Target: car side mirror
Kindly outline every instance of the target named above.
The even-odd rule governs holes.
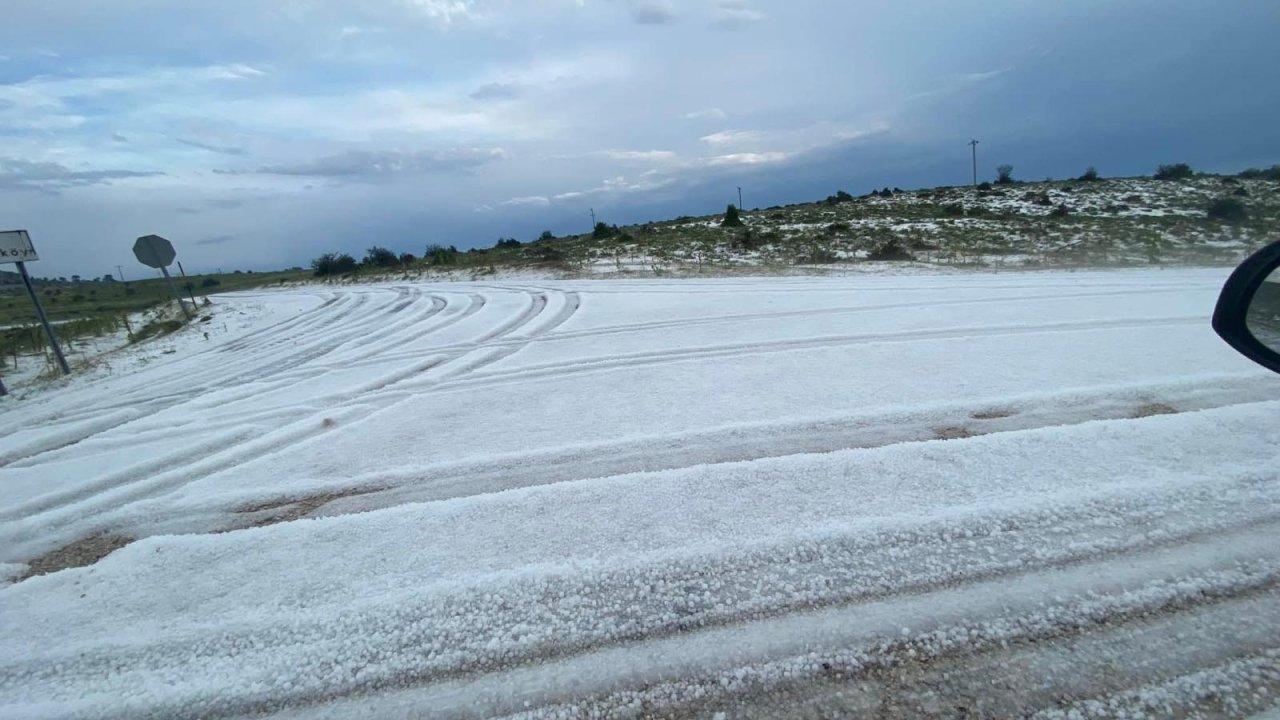
[[[1280,372],[1280,269],[1280,241],[1269,245],[1248,258],[1230,275],[1219,297],[1213,316],[1213,328],[1228,344],[1247,357],[1275,372]]]

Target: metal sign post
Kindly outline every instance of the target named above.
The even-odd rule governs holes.
[[[44,330],[60,368],[64,374],[70,374],[70,368],[41,304],[25,265],[26,261],[39,259],[27,233],[24,229],[13,231],[0,231],[0,263],[14,263],[33,303],[38,318]]]
[[[148,235],[137,238],[133,250],[138,260],[145,265],[161,270],[171,292],[177,301],[184,315],[188,321],[192,319],[191,314],[173,282],[166,268],[175,260],[176,252],[169,241],[157,235]]]

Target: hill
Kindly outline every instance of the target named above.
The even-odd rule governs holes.
[[[890,262],[946,267],[1041,267],[1228,264],[1280,235],[1280,182],[1266,178],[1202,175],[1180,180],[1141,178],[1029,182],[902,191],[890,187],[858,197],[842,191],[820,202],[741,211],[741,226],[727,227],[721,214],[617,227],[600,225],[594,233],[558,238],[547,237],[521,246],[505,240],[498,247],[461,252],[443,251],[402,269],[440,271],[473,275],[540,266],[575,275],[819,271]]]

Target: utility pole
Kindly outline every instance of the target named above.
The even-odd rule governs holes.
[[[737,186],[738,196],[738,209],[741,210],[743,209],[742,190],[741,186]]]
[[[976,139],[972,139],[969,144],[971,147],[973,168],[972,183],[975,188],[978,183],[977,179],[976,156],[976,148],[979,143]]]
[[[590,209],[591,219],[591,224],[593,233],[597,224],[595,213],[593,208]]]
[[[124,280],[122,266],[116,265],[118,272],[117,279],[124,283]]]

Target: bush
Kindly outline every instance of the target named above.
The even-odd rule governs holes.
[[[1010,184],[1014,182],[1012,176],[1013,166],[1008,164],[1002,164],[997,167],[997,177],[995,181],[996,184]]]
[[[1049,213],[1050,217],[1059,218],[1064,218],[1070,215],[1070,210],[1066,204],[1060,204]]]
[[[731,245],[733,248],[747,251],[752,251],[757,249],[764,244],[766,237],[758,236],[754,235],[749,228],[744,228],[738,235],[731,240]]]
[[[344,253],[326,253],[312,261],[311,265],[316,276],[325,276],[353,272],[357,266],[357,262],[351,255]]]
[[[1097,170],[1092,165],[1085,170],[1085,172],[1077,179],[1081,181],[1088,182],[1097,181],[1101,179]]]
[[[411,253],[406,253],[399,255],[399,263],[402,265],[410,265],[417,261],[417,257]]]
[[[444,247],[438,244],[433,244],[426,247],[423,258],[432,266],[451,265],[456,263],[457,256],[459,253],[455,246]]]
[[[598,239],[606,239],[614,236],[618,231],[617,226],[611,226],[603,222],[597,222],[593,230],[593,238]]]
[[[1188,164],[1184,163],[1159,165],[1153,177],[1158,180],[1182,180],[1192,178],[1195,173]]]
[[[1239,173],[1238,177],[1249,179],[1263,179],[1275,181],[1280,181],[1280,163],[1265,169],[1251,168],[1245,170]]]
[[[563,251],[551,244],[537,244],[526,247],[526,252],[530,258],[538,262],[557,263],[563,262],[565,258]]]
[[[799,255],[795,259],[795,264],[831,264],[839,262],[840,258],[830,249],[822,248],[813,248],[806,254]]]
[[[396,253],[384,247],[378,246],[374,246],[367,249],[366,254],[363,260],[363,264],[376,267],[391,267],[399,264],[399,259]]]
[[[959,203],[952,203],[941,206],[944,215],[956,217],[964,216],[965,213],[965,209],[963,205]]]
[[[498,240],[494,247],[495,249],[508,248],[517,248],[521,247],[521,242],[513,238],[504,238]],[[549,232],[544,232],[542,237],[538,239],[543,240],[549,239],[545,236],[551,235]]]
[[[220,281],[212,277],[208,277],[201,282],[201,286],[207,288],[220,286]]]
[[[725,227],[740,227],[743,225],[738,208],[732,204],[728,204],[723,220],[721,224]]]
[[[825,202],[830,205],[855,201],[855,199],[851,194],[843,190],[838,190],[835,195],[829,196],[825,199]]]
[[[1220,198],[1211,202],[1206,211],[1207,218],[1230,222],[1239,222],[1247,219],[1248,215],[1246,208],[1240,201],[1233,198]]]
[[[868,260],[879,261],[913,260],[914,256],[903,246],[897,238],[891,238],[881,244],[868,254]]]

